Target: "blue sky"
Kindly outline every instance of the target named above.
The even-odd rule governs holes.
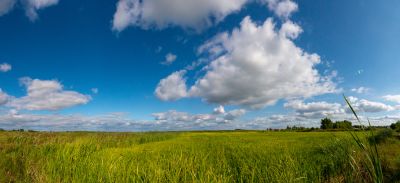
[[[399,77],[400,21],[399,2],[394,0],[384,2],[366,1],[322,1],[252,0],[190,1],[176,0],[163,2],[154,0],[85,1],[69,0],[2,0],[0,10],[0,129],[24,128],[42,130],[94,130],[117,131],[223,129],[246,128],[250,129],[279,128],[289,125],[318,126],[320,118],[326,116],[336,119],[351,119],[341,95],[351,96],[352,102],[364,117],[370,117],[375,124],[388,124],[400,118],[400,88],[396,81]]]

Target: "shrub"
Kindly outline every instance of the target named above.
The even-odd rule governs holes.
[[[370,136],[368,139],[369,143],[374,144],[374,143],[379,144],[384,142],[388,139],[393,137],[393,130],[389,129],[385,129],[378,132],[378,133],[373,136]]]
[[[334,124],[334,128],[337,129],[351,129],[352,127],[352,123],[349,121],[345,120],[343,121],[338,121]]]

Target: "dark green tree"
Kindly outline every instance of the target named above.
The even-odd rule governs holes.
[[[321,129],[332,129],[334,124],[333,124],[332,120],[326,117],[327,118],[321,119]]]
[[[390,125],[391,130],[392,129],[400,132],[400,121],[397,121],[397,122]]]

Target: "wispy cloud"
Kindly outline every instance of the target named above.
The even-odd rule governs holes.
[[[357,88],[352,88],[351,91],[356,93],[361,94],[367,93],[370,89],[365,87],[361,87]]]
[[[168,53],[165,57],[165,61],[164,61],[160,64],[166,65],[170,65],[174,62],[176,61],[177,57],[177,55],[170,53]]]
[[[395,102],[400,104],[400,95],[386,95],[382,97],[387,101]]]
[[[58,4],[59,0],[1,0],[0,3],[0,16],[4,15],[8,13],[12,10],[13,10],[16,5],[19,4],[25,9],[25,13],[28,18],[32,21],[34,21],[38,19],[38,11],[45,8],[56,5]]]

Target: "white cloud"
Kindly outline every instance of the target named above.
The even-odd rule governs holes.
[[[242,124],[243,128],[250,129],[256,129],[277,128],[286,128],[286,126],[311,127],[319,127],[321,118],[316,118],[304,117],[297,114],[279,114],[263,117],[258,117],[247,122]],[[390,115],[376,116],[372,116],[366,117],[368,116],[359,115],[360,120],[363,125],[369,125],[368,120],[370,121],[371,125],[386,126],[399,120],[400,120],[400,115]],[[346,115],[332,116],[327,116],[334,121],[345,120],[352,121],[353,125],[359,125],[359,123],[351,113]]]
[[[0,3],[0,16],[6,14],[11,11],[16,4],[19,3],[24,7],[25,11],[25,13],[31,21],[35,21],[38,17],[38,15],[37,11],[48,7],[53,6],[58,4],[59,0],[1,0]]]
[[[387,101],[396,102],[396,103],[400,103],[400,95],[386,95],[382,97]]]
[[[0,90],[0,106],[4,105],[9,101],[10,97],[7,93],[3,92],[1,88]]]
[[[177,55],[170,53],[168,53],[165,57],[165,61],[161,63],[165,65],[169,65],[172,64],[175,60],[176,62],[177,56]]]
[[[293,39],[295,39],[303,32],[302,28],[298,25],[290,21],[285,21],[287,22],[283,23],[281,29],[280,28],[279,33],[281,36]]]
[[[320,118],[312,119],[290,114],[286,115],[275,115],[264,117],[259,117],[246,121],[228,121],[222,118],[217,118],[208,114],[200,114],[196,115],[185,113],[169,111],[169,118],[166,113],[164,118],[153,120],[136,120],[128,118],[121,113],[115,113],[97,116],[86,116],[77,114],[73,115],[66,115],[52,114],[48,115],[9,113],[4,115],[0,114],[0,128],[9,129],[18,129],[22,128],[27,129],[59,131],[72,130],[109,131],[144,131],[187,130],[212,130],[247,129],[285,128],[287,125],[291,126],[320,127]],[[368,117],[372,125],[388,125],[400,119],[400,115],[386,115],[384,116],[378,116]],[[342,118],[337,118],[332,120],[348,120],[353,121],[353,124],[358,124],[351,114]],[[368,125],[366,116],[360,116],[365,125]],[[186,117],[173,117],[173,115],[186,115]]]
[[[230,121],[230,120],[234,120],[242,116],[246,113],[246,110],[242,109],[235,109],[237,110],[233,110],[228,112],[224,115],[224,119]]]
[[[124,113],[112,113],[103,115],[91,116],[76,114],[71,115],[51,114],[34,114],[20,113],[16,110],[3,113],[0,112],[0,128],[7,129],[31,129],[36,130],[67,131],[149,131],[184,130],[204,130],[235,129],[236,123],[241,123],[233,120],[226,120],[222,117],[210,114],[191,114],[182,112],[172,111],[161,113],[154,113],[155,120],[135,120],[130,118]]]
[[[340,120],[348,120],[353,121],[354,125],[358,123],[347,105],[348,104],[330,103],[324,101],[304,103],[304,101],[296,100],[292,100],[284,104],[285,108],[294,110],[294,113],[284,114],[277,114],[265,117],[258,117],[250,121],[248,125],[254,127],[263,127],[284,128],[288,125],[291,126],[318,127],[320,124],[320,119],[327,117],[335,121]],[[351,103],[356,112],[366,112],[364,113],[358,113],[363,123],[367,124],[368,119],[370,120],[372,125],[387,125],[399,119],[400,119],[400,116],[370,116],[374,113],[393,111],[399,109],[397,107],[378,102],[374,102],[364,99],[359,99],[355,97],[347,97]],[[367,113],[369,117],[367,118]]]
[[[203,114],[193,115],[185,112],[181,112],[173,110],[171,110],[169,111],[160,113],[156,113],[152,114],[156,121],[166,121],[185,122],[201,122],[210,120],[214,119],[213,115],[209,114]]]
[[[13,98],[7,105],[10,107],[15,108],[19,110],[58,110],[74,106],[88,103],[91,99],[91,96],[84,95],[74,91],[70,91],[64,90],[62,84],[55,80],[43,80],[27,78],[23,78],[19,81],[26,87],[27,95],[20,98]]]
[[[166,111],[168,112],[154,113],[152,114],[156,121],[163,122],[176,122],[191,123],[195,123],[205,125],[217,125],[223,123],[231,123],[239,118],[245,114],[247,112],[243,109],[236,109],[231,111],[225,112],[224,109],[222,114],[221,112],[223,111],[217,111],[221,113],[215,113],[215,109],[213,114],[190,114],[185,112],[181,112],[174,110]]]
[[[294,2],[290,0],[260,0],[267,3],[269,10],[273,12],[279,17],[287,19],[291,16],[291,14],[297,11],[298,9],[298,5]]]
[[[171,0],[167,1],[153,0],[147,0],[143,1],[139,0],[119,0],[117,4],[117,9],[114,15],[113,22],[113,30],[121,31],[130,26],[137,26],[145,29],[150,28],[155,28],[162,29],[171,26],[177,26],[189,29],[200,30],[210,26],[223,20],[229,14],[239,11],[248,0],[201,0],[203,1],[195,0]]]
[[[58,4],[59,0],[26,0],[25,3],[26,14],[31,21],[35,21],[38,17],[37,11],[51,6],[56,5]]]
[[[216,114],[224,114],[225,112],[225,111],[224,107],[220,105],[219,107],[215,108],[214,107],[213,113]]]
[[[121,113],[113,113],[104,115],[94,116],[86,116],[77,114],[71,115],[49,114],[22,114],[15,111],[11,111],[7,114],[0,114],[0,128],[9,129],[21,129],[19,128],[28,129],[39,130],[64,131],[68,130],[77,131],[82,131],[86,130],[95,131],[147,131],[155,128],[156,125],[150,121],[138,121],[130,119],[126,117]]]
[[[365,87],[360,87],[358,88],[352,88],[351,91],[359,94],[367,93],[370,89]]]
[[[337,116],[341,116],[345,114],[345,111],[342,105],[338,103],[329,103],[324,101],[320,102],[316,102],[304,103],[303,101],[297,100],[293,100],[284,104],[284,108],[294,109],[297,115],[302,117],[314,119],[315,118],[319,118]]]
[[[253,129],[268,129],[266,128],[281,129],[286,128],[286,126],[294,126],[311,127],[315,127],[319,126],[320,122],[319,119],[309,119],[295,115],[286,115],[276,114],[278,115],[274,115],[263,117],[258,117],[254,119],[247,122],[244,128]]]
[[[364,112],[371,113],[386,112],[396,110],[398,109],[398,107],[389,105],[379,102],[370,101],[365,99],[359,99],[355,97],[348,97],[349,100],[352,106],[356,111],[357,112]]]
[[[321,76],[315,66],[320,63],[320,57],[316,54],[310,54],[305,52],[294,44],[291,38],[296,37],[294,34],[280,33],[276,29],[272,19],[268,19],[261,25],[257,25],[247,16],[241,23],[241,28],[232,30],[232,33],[222,33],[199,48],[199,52],[209,56],[211,60],[209,64],[204,68],[206,72],[204,76],[197,80],[193,86],[189,89],[189,94],[182,96],[198,97],[203,98],[206,102],[224,105],[239,105],[254,108],[262,108],[262,107],[275,104],[279,99],[287,99],[299,97],[309,97],[323,94],[336,92],[336,85],[331,80],[333,76]],[[171,89],[179,88],[176,86],[170,85]],[[284,32],[299,32],[285,30]]]
[[[1,0],[0,3],[0,16],[4,15],[11,11],[14,7],[16,3],[16,0]]]
[[[187,71],[177,71],[170,75],[166,78],[161,80],[158,85],[155,91],[155,95],[160,99],[166,101],[176,100],[187,96],[187,94],[186,79],[184,78],[183,77],[186,72]]]
[[[9,129],[18,129],[22,128],[26,129],[60,131],[71,130],[110,131],[136,131],[195,130],[212,130],[247,129],[286,128],[287,125],[292,126],[316,127],[320,126],[320,118],[300,115],[299,113],[289,114],[279,114],[263,117],[257,117],[253,119],[243,121],[238,118],[247,112],[242,109],[232,110],[220,115],[210,114],[192,114],[173,110],[165,112],[153,114],[154,120],[135,120],[128,117],[123,112],[94,116],[88,116],[77,114],[70,115],[50,114],[27,114],[21,113],[14,109],[12,109],[7,112],[0,111],[0,128]],[[400,119],[400,115],[383,115],[379,116],[369,116],[372,125],[388,125]],[[334,120],[351,120],[354,124],[358,124],[350,113],[346,115],[340,115],[328,116]],[[367,122],[366,116],[360,116],[363,122]],[[305,103],[306,106],[312,106],[315,104]],[[302,109],[305,107],[299,107]]]
[[[0,72],[7,72],[11,70],[12,68],[13,67],[9,64],[7,63],[3,63],[1,64],[0,65]]]

